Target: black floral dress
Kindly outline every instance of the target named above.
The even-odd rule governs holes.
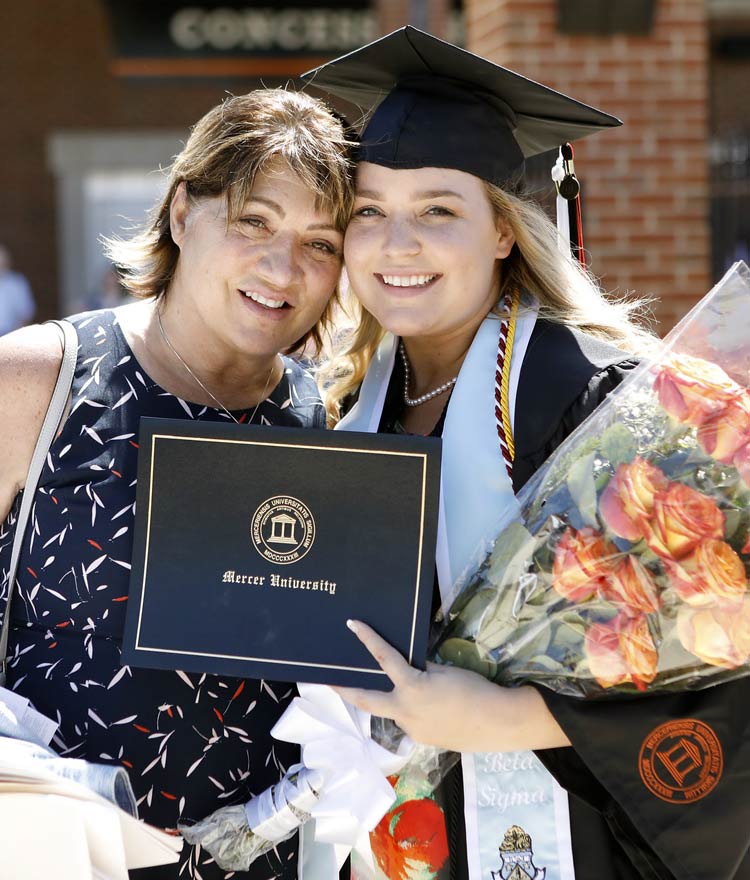
[[[52,744],[62,755],[123,765],[129,770],[141,818],[158,827],[175,828],[179,818],[199,819],[222,806],[242,802],[268,787],[299,757],[296,747],[273,740],[268,732],[296,692],[292,684],[121,667],[120,648],[128,595],[140,416],[218,421],[229,419],[222,411],[180,400],[154,383],[138,364],[119,327],[116,313],[108,310],[74,316],[79,345],[70,415],[49,453],[24,542],[12,609],[7,686],[30,699],[37,709],[60,723]],[[253,423],[323,428],[324,413],[313,378],[299,364],[287,359],[284,379],[255,413]],[[131,873],[140,880],[164,880],[179,877],[209,880],[226,877],[206,852],[186,844],[178,864]],[[233,875],[260,879],[296,876],[296,837],[257,861],[247,873]],[[0,532],[0,611],[4,611],[12,541],[19,502],[18,498]],[[233,413],[240,422],[250,419],[251,410]]]

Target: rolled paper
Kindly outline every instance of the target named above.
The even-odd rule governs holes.
[[[270,843],[277,843],[285,839],[302,824],[310,818],[310,813],[318,799],[320,787],[323,780],[322,774],[298,764],[290,768],[286,776],[278,783],[252,799],[244,807],[250,831]]]

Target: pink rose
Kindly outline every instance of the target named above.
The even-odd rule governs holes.
[[[697,434],[698,441],[706,453],[716,460],[725,463],[732,463],[735,454],[750,441],[750,398],[746,392],[727,402],[725,407],[711,416],[698,427]]]
[[[654,388],[658,395],[661,406],[678,421],[698,426],[725,407],[728,402],[742,392],[742,388],[728,376],[724,370],[714,363],[684,354],[680,355],[672,354],[667,362],[657,367]]]
[[[750,487],[750,442],[745,444],[736,451],[732,463],[739,473],[741,478],[746,486]]]
[[[633,616],[639,613],[650,613],[658,610],[657,588],[649,571],[634,556],[628,555],[615,565],[611,572],[606,575],[602,582],[602,594],[604,598],[622,606],[627,613]]]
[[[678,637],[683,647],[707,664],[733,669],[747,663],[750,658],[750,597],[746,596],[738,606],[730,606],[703,608],[695,608],[685,605],[679,609],[677,617],[677,629]]]
[[[645,616],[634,617],[620,614],[606,623],[595,623],[587,630],[584,641],[584,649],[592,675],[603,689],[631,682],[640,690],[646,690],[647,686],[657,675],[658,656]]]

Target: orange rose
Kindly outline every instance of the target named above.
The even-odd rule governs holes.
[[[607,576],[613,565],[613,560],[619,553],[616,547],[604,539],[601,533],[590,527],[585,527],[578,531],[568,527],[556,547],[553,565],[553,585],[557,592],[572,602],[582,602],[592,597],[600,587],[602,578]]]
[[[585,633],[584,648],[592,675],[603,688],[613,687],[630,681],[640,690],[646,690],[647,685],[655,678],[657,672],[658,654],[644,615],[635,618],[621,614],[606,623],[593,624]]]
[[[722,539],[724,531],[724,515],[712,499],[685,485],[674,482],[665,490],[655,494],[652,520],[643,520],[644,536],[650,549],[662,558],[671,559],[679,559],[689,554],[703,540],[710,538]]]
[[[634,542],[644,536],[640,520],[650,517],[653,509],[653,500],[656,492],[666,489],[669,481],[661,470],[640,457],[636,457],[631,463],[620,465],[601,496],[600,511],[606,525],[618,536]]]
[[[617,564],[602,582],[602,595],[608,600],[625,606],[626,613],[633,615],[639,612],[648,613],[656,611],[658,607],[657,591],[656,586],[649,572],[635,557],[628,555]]]
[[[665,559],[664,564],[671,582],[680,598],[689,605],[698,606],[715,605],[722,601],[738,603],[747,593],[747,581],[743,562],[729,544],[722,540],[710,539],[701,542],[690,555],[677,562]]]
[[[657,675],[658,653],[649,629],[645,616],[632,618],[619,616],[622,622],[620,630],[620,647],[633,684],[640,690],[645,691],[647,686]]]
[[[750,441],[750,397],[744,392],[727,403],[725,407],[702,423],[699,427],[697,433],[698,442],[707,454],[716,460],[730,464],[738,450]]]
[[[750,597],[745,597],[739,606],[733,606],[702,608],[694,608],[684,605],[679,609],[677,619],[677,631],[679,639],[684,648],[708,664],[732,669],[747,663],[750,658]]]
[[[742,391],[741,387],[735,382],[717,365],[705,360],[687,355],[677,355],[673,354],[666,363],[657,368],[654,388],[658,395],[661,406],[671,415],[679,421],[698,426],[723,408],[734,397]]]

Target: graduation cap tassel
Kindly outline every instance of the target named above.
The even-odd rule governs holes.
[[[555,183],[557,194],[556,204],[557,212],[558,242],[561,249],[564,253],[569,251],[572,255],[584,268],[586,267],[583,241],[580,184],[575,175],[573,160],[573,148],[568,142],[560,146],[557,160],[552,170],[552,177]]]

